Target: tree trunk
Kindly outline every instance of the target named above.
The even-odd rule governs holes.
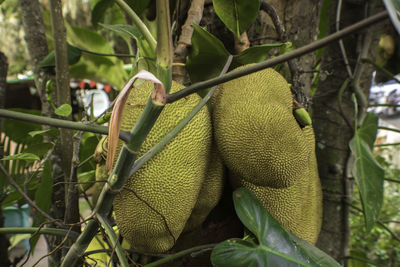
[[[8,68],[7,57],[0,51],[0,109],[5,108],[6,86],[6,81]],[[4,234],[0,234],[0,267],[5,267],[10,266],[11,262],[10,264],[8,257],[8,251],[9,243],[8,239]],[[4,145],[1,141],[1,136],[0,138],[0,160],[4,155],[4,150],[3,152]],[[4,216],[3,218],[1,207],[0,210],[0,227],[3,227],[4,221]],[[0,196],[0,206],[5,198],[5,196]],[[0,133],[2,133],[2,120],[0,117]]]
[[[360,62],[360,57],[373,59],[377,50],[378,32],[382,25],[374,25],[362,33],[347,37],[343,42],[353,75],[352,86],[344,91],[342,98],[342,110],[340,110],[338,99],[339,90],[344,82],[349,76],[343,59],[343,55],[337,43],[331,45],[326,48],[323,57],[320,70],[320,79],[316,93],[312,99],[313,123],[316,136],[318,166],[323,189],[323,208],[324,212],[322,230],[316,245],[340,262],[344,263],[349,253],[348,246],[350,236],[349,221],[349,208],[346,202],[351,200],[353,184],[347,179],[351,172],[349,142],[353,135],[354,107],[351,96],[357,87],[365,99],[358,99],[361,113],[366,107],[363,101],[367,99],[371,79],[372,67]],[[341,15],[340,27],[343,28],[354,23],[383,9],[381,1],[368,1],[368,3],[353,4],[348,1],[343,4]],[[336,10],[337,1],[332,1],[329,13],[329,27],[328,34],[335,32]]]

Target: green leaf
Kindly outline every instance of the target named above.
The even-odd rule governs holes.
[[[87,132],[83,134],[79,153],[79,160],[81,163],[90,157],[92,157],[99,141],[96,135],[92,133]],[[95,168],[95,164],[92,159],[82,166],[80,166],[78,170],[80,173],[85,172],[96,169]]]
[[[186,67],[190,77],[192,83],[198,82],[218,76],[221,71],[225,65],[226,61],[230,54],[225,48],[222,42],[213,35],[201,27],[194,24],[194,29],[192,37],[192,46],[187,60]]]
[[[359,188],[361,201],[362,203],[367,233],[370,231],[378,218],[383,202],[383,192],[384,170],[375,159],[373,155],[369,144],[370,140],[363,139],[364,136],[370,137],[365,133],[370,132],[370,127],[366,127],[362,128],[356,132],[349,144],[352,152],[355,158],[354,167],[353,165],[352,173]],[[368,122],[366,125],[370,125]]]
[[[96,178],[95,175],[95,170],[90,170],[92,171],[85,172],[78,174],[78,181],[83,184],[81,184],[79,185],[79,189],[84,192],[85,191],[94,185],[93,181],[94,182]]]
[[[104,21],[104,16],[105,18],[106,11],[114,5],[114,1],[112,0],[99,0],[94,6],[91,13],[92,14],[91,19],[92,25],[95,27],[97,27],[99,23]]]
[[[44,165],[41,177],[41,180],[37,189],[35,193],[35,200],[36,204],[44,211],[49,213],[51,206],[53,179],[50,161],[48,160],[47,160]],[[42,222],[45,218],[43,216],[38,213],[37,214],[41,220]]]
[[[253,63],[258,63],[264,61],[268,55],[268,53],[271,49],[283,46],[285,44],[279,43],[275,44],[267,44],[254,46],[247,49],[243,51],[239,54],[233,56],[232,65],[231,63],[230,69],[233,69],[240,66]]]
[[[4,126],[3,130],[6,136],[10,138],[13,141],[20,144],[24,144],[41,143],[43,137],[39,136],[32,137],[26,133],[29,132],[41,130],[41,126],[39,124],[31,123],[19,120],[8,119],[4,119]],[[36,110],[16,109],[8,109],[15,111],[30,114],[36,115],[40,115],[40,111]]]
[[[358,130],[358,135],[369,145],[370,149],[373,149],[378,129],[378,116],[372,112],[368,112],[363,120],[361,127]]]
[[[37,144],[32,144],[27,147],[24,151],[24,153],[31,153],[36,155],[41,158],[51,149],[53,148],[54,144],[50,143],[41,143]]]
[[[134,10],[137,15],[141,16],[141,15],[147,7],[149,5],[150,1],[151,0],[136,0],[134,1],[126,1],[130,7]]]
[[[140,69],[144,69],[154,73],[156,70],[155,60],[150,59],[156,57],[155,53],[150,47],[147,41],[144,39],[142,34],[136,26],[124,24],[108,25],[110,24],[99,24],[105,28],[113,31],[117,33],[124,38],[135,38],[137,45],[137,55],[136,60],[138,64],[142,64]]]
[[[80,61],[81,55],[81,50],[78,48],[67,43],[67,51],[68,63],[69,65],[73,65]],[[55,55],[54,51],[52,51],[40,62],[39,66],[42,67],[54,67],[55,65]]]
[[[213,0],[213,5],[216,13],[229,30],[231,30],[235,35],[239,37],[255,20],[259,12],[260,6],[260,0],[248,0],[244,1],[236,0]]]
[[[72,107],[68,104],[64,104],[62,105],[56,109],[55,110],[55,114],[59,116],[68,117],[72,112]]]
[[[38,135],[51,136],[49,137],[57,138],[59,135],[59,131],[60,130],[52,128],[54,129],[50,129],[42,130],[32,131],[28,133],[31,137],[34,137]]]
[[[6,156],[1,159],[1,160],[5,161],[6,160],[23,160],[28,162],[32,162],[38,160],[40,160],[40,158],[36,155],[32,153],[18,153],[20,154],[10,155]]]
[[[75,78],[90,79],[110,84],[118,88],[122,88],[128,78],[128,76],[123,67],[123,62],[119,59],[115,57],[108,57],[84,53],[83,54],[81,60],[76,64],[70,67],[71,76],[75,77]],[[68,35],[67,37],[70,42],[83,49],[99,53],[110,54],[114,54],[114,51],[109,43],[105,39],[104,37],[97,33],[87,29],[71,26],[66,24]]]
[[[217,245],[212,252],[211,256],[211,260],[214,266],[315,266],[341,266],[329,256],[309,243],[293,235],[283,228],[264,208],[258,201],[252,192],[245,188],[240,188],[233,192],[235,209],[238,216],[243,223],[258,239],[258,244],[238,239],[231,239],[223,242]]]

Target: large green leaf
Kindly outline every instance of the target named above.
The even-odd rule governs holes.
[[[39,143],[42,141],[42,137],[38,135],[33,137],[27,134],[28,132],[42,130],[40,124],[31,123],[19,120],[8,119],[4,119],[4,126],[3,130],[5,135],[15,142],[21,144],[26,144]],[[16,109],[9,109],[15,111],[25,113],[36,115],[40,115],[40,111],[36,110]]]
[[[239,0],[213,0],[213,5],[216,13],[226,26],[230,30],[236,35],[239,36],[253,23],[257,16],[259,12],[260,4],[260,0],[245,0],[247,1]]]
[[[41,174],[41,180],[37,189],[35,193],[35,201],[38,206],[45,212],[49,212],[51,207],[52,189],[53,183],[53,179],[51,167],[49,160],[47,160],[44,165],[43,170]],[[42,222],[45,219],[39,214],[41,213],[37,213]]]
[[[123,62],[119,59],[115,57],[108,57],[84,53],[83,53],[80,61],[76,64],[70,67],[71,76],[78,78],[84,78],[102,81],[110,84],[118,88],[122,88],[128,78],[128,76],[123,67]],[[110,44],[98,33],[82,28],[71,26],[66,23],[68,34],[67,36],[68,40],[79,48],[95,52],[107,54],[115,54]]]
[[[269,51],[274,48],[280,47],[285,44],[279,43],[275,43],[277,44],[267,44],[254,46],[247,49],[243,51],[239,54],[233,56],[232,65],[231,63],[230,69],[233,69],[239,66],[240,66],[253,63],[258,63],[260,62],[265,61]]]
[[[309,243],[293,235],[283,228],[266,210],[259,202],[251,191],[245,188],[239,188],[233,194],[235,209],[238,216],[248,230],[252,232],[257,238],[259,244],[239,239],[231,239],[223,242],[217,245],[212,252],[211,256],[211,260],[214,266],[281,266],[341,266],[329,256]]]
[[[378,116],[372,112],[368,112],[363,120],[363,122],[360,128],[357,132],[360,137],[369,145],[370,149],[373,149],[378,129]]]
[[[29,162],[37,161],[41,159],[36,155],[32,153],[20,153],[18,154],[5,156],[1,159],[0,160],[6,161],[7,160],[23,160]]]
[[[80,61],[81,54],[81,50],[78,48],[67,43],[67,53],[68,63],[69,65],[73,65]],[[56,52],[52,51],[40,62],[39,66],[42,67],[54,67],[55,65],[55,53]]]
[[[112,0],[101,0],[94,4],[91,14],[92,14],[91,19],[92,24],[95,28],[100,23],[98,22],[103,22],[106,14],[106,11],[113,6],[115,2]]]
[[[50,143],[40,143],[36,144],[33,144],[29,145],[25,150],[24,148],[24,153],[31,153],[38,156],[38,157],[42,158],[49,150],[53,148],[54,144]]]
[[[156,57],[155,51],[152,51],[147,41],[137,27],[132,25],[122,24],[111,25],[107,24],[99,24],[105,28],[113,31],[125,38],[130,37],[128,38],[133,38],[136,40],[137,48],[137,52],[136,61],[139,66],[140,64],[140,69],[144,69],[155,74],[156,70],[155,56]]]
[[[222,42],[213,35],[201,27],[197,25],[193,25],[194,29],[191,41],[192,41],[192,46],[189,55],[187,59],[186,67],[190,77],[192,83],[198,82],[218,76],[221,71],[225,65],[226,61],[230,54],[225,48]]]
[[[349,143],[351,150],[355,158],[354,167],[353,165],[352,173],[359,188],[366,226],[366,231],[369,232],[378,218],[383,201],[383,192],[384,170],[375,159],[372,153],[370,145],[371,140],[366,137],[371,137],[368,133],[372,127],[365,126],[365,128],[361,127],[361,129],[356,131],[354,136]],[[366,125],[370,125],[369,120],[368,120]]]

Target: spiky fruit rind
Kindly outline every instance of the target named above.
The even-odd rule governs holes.
[[[313,128],[307,125],[304,129],[304,142],[308,145],[310,157],[305,172],[297,174],[297,182],[292,186],[285,188],[274,188],[263,186],[258,186],[251,183],[236,174],[232,173],[230,177],[232,182],[235,187],[239,187],[243,186],[250,189],[255,194],[257,198],[275,219],[281,223],[286,228],[296,235],[303,239],[315,244],[317,240],[321,227],[322,221],[322,192],[318,173],[317,160],[316,162]]]
[[[304,172],[308,163],[307,146],[303,141],[304,135],[300,127],[293,116],[292,109],[292,99],[289,87],[285,79],[278,73],[272,69],[267,69],[230,81],[221,85],[213,99],[213,121],[216,142],[224,162],[229,169],[253,184],[259,186],[266,186],[274,188],[282,188],[295,184],[298,172]]]
[[[211,125],[209,111],[204,107],[174,139],[168,143],[164,149],[158,153],[136,172],[133,176],[129,178],[123,189],[116,197],[114,203],[114,209],[117,223],[123,237],[127,239],[133,248],[140,251],[152,253],[164,252],[170,249],[182,231],[196,202],[206,171],[211,143]],[[166,106],[145,141],[139,153],[139,157],[160,141],[163,136],[170,132],[177,123],[187,115],[200,100],[198,96],[194,94]],[[151,93],[152,85],[147,82],[133,89],[125,106],[121,129],[130,130],[140,115]],[[171,93],[184,88],[173,81]],[[120,141],[117,153],[122,145]]]

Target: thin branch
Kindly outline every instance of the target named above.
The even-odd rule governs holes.
[[[72,232],[67,231],[69,230],[54,228],[50,228],[30,227],[3,227],[5,228],[0,228],[0,233],[3,234],[34,234],[36,233],[49,235],[64,236],[68,235],[68,239],[69,238],[75,241],[78,237],[80,233]]]
[[[50,215],[45,212],[39,207],[35,204],[33,200],[23,191],[10,175],[4,167],[3,164],[0,163],[0,169],[1,171],[4,175],[10,185],[27,201],[30,206],[36,210],[45,218],[51,221],[55,221],[57,224],[58,225],[63,227],[66,226],[59,222],[54,220]]]
[[[98,214],[96,217],[104,228],[106,232],[108,237],[110,240],[113,247],[113,251],[115,250],[119,260],[122,267],[129,267],[129,264],[124,252],[113,229],[110,224],[106,217]]]
[[[193,32],[193,28],[192,24],[199,24],[201,20],[203,12],[204,6],[204,0],[193,0],[190,7],[188,11],[187,19],[181,29],[181,33],[176,47],[174,51],[174,62],[179,63],[186,63],[186,57],[188,53],[188,47],[191,46],[191,39]],[[183,66],[174,66],[173,73],[173,79],[179,83],[183,83],[182,82],[186,74],[185,67]]]
[[[400,133],[400,130],[398,129],[388,127],[380,126],[379,125],[378,129],[383,130],[392,131],[393,132]]]
[[[196,252],[205,252],[210,250],[214,248],[217,244],[208,244],[206,245],[202,245],[190,248],[171,255],[161,259],[153,262],[149,264],[144,265],[143,267],[154,267],[171,261],[182,257],[188,254],[190,254]]]
[[[78,49],[82,52],[89,54],[97,55],[101,56],[118,57],[136,57],[136,55],[126,54],[110,54],[95,52],[91,51],[81,48],[78,47]]]
[[[362,57],[361,62],[365,62],[373,65],[377,70],[382,71],[382,73],[386,75],[387,77],[392,79],[396,81],[398,83],[400,83],[400,79],[398,79],[396,75],[392,73],[384,67],[380,66],[368,58],[363,58]]]
[[[291,90],[295,95],[295,99],[303,106],[307,107],[307,99],[301,85],[299,81],[299,69],[295,58],[288,60],[288,64],[292,79],[292,83]],[[284,43],[288,42],[288,37],[276,11],[273,7],[264,0],[260,4],[260,9],[264,11],[268,14],[272,21],[274,25],[276,31],[279,37],[279,41]]]
[[[30,122],[45,125],[49,125],[55,127],[71,129],[102,134],[104,135],[108,135],[108,127],[96,125],[92,125],[76,122],[59,119],[51,118],[35,115],[19,112],[12,111],[3,109],[0,109],[0,117],[3,117],[13,119],[21,120]],[[124,141],[128,141],[130,135],[128,131],[123,131],[121,130],[119,135],[120,139]]]
[[[353,77],[353,74],[351,69],[350,66],[345,48],[343,41],[344,40],[339,40],[339,44],[342,55],[343,60],[345,64],[346,70],[350,79],[354,78]],[[336,16],[336,24],[335,22],[336,27],[336,31],[339,31],[340,29],[340,24],[342,5],[342,0],[339,0],[337,5]]]
[[[147,41],[151,49],[155,52],[156,50],[157,43],[156,41],[146,26],[139,17],[130,7],[124,0],[114,0],[120,7],[123,11],[125,11],[142,34]]]
[[[173,102],[181,98],[203,89],[209,88],[215,85],[229,81],[276,65],[297,57],[301,56],[316,50],[338,40],[359,30],[384,20],[388,18],[388,14],[386,10],[379,13],[334,33],[322,39],[316,41],[287,53],[265,61],[260,63],[258,63],[242,69],[232,71],[220,77],[213,78],[208,80],[191,85],[180,91],[172,94],[167,95],[167,103]]]

